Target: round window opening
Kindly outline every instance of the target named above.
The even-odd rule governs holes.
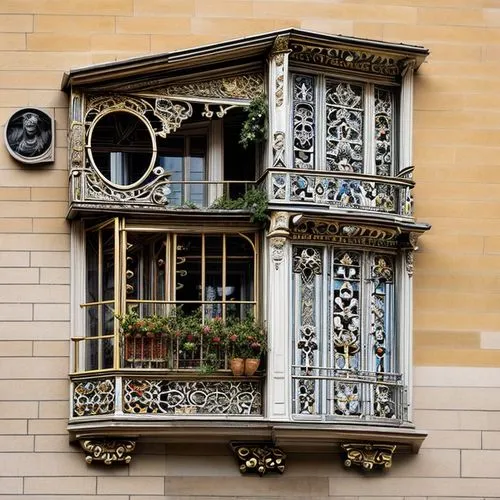
[[[127,186],[137,183],[146,176],[153,162],[153,142],[150,131],[145,123],[135,115],[126,111],[115,111],[106,114],[97,121],[93,128],[90,147],[91,157],[94,165],[107,180],[116,185]]]

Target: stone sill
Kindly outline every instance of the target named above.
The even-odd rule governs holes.
[[[350,425],[323,423],[283,422],[271,421],[259,417],[240,419],[234,417],[220,418],[215,422],[211,416],[190,418],[179,416],[160,419],[150,415],[116,416],[111,417],[75,418],[71,419],[68,426],[71,441],[93,438],[123,438],[135,440],[171,443],[227,443],[233,441],[267,441],[289,452],[297,451],[309,453],[338,452],[341,444],[353,441],[396,445],[397,453],[417,453],[427,433],[423,431],[418,431],[408,424],[397,427],[381,426],[366,424]]]

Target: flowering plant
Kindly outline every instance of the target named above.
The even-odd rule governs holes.
[[[259,95],[250,102],[248,109],[248,115],[242,126],[239,142],[246,150],[251,143],[256,143],[263,142],[267,137],[267,129],[268,107],[267,102],[264,95]]]
[[[228,353],[231,357],[252,358],[260,358],[266,351],[266,336],[264,328],[250,315],[246,319],[229,322],[227,329],[227,347]]]

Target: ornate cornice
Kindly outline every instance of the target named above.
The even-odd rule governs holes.
[[[255,72],[244,75],[230,76],[201,81],[167,85],[156,89],[151,89],[152,93],[156,91],[159,95],[185,97],[245,99],[251,99],[264,93],[264,75],[260,72]]]
[[[285,469],[286,454],[279,448],[270,443],[248,443],[232,442],[231,447],[234,454],[239,463],[239,469],[242,474],[247,473],[257,473],[261,476],[269,472],[274,472],[283,473]]]
[[[87,454],[85,460],[89,465],[94,461],[100,461],[107,465],[119,462],[124,462],[128,464],[132,459],[131,453],[134,451],[136,442],[132,440],[110,439],[87,439],[83,440],[80,440],[80,445]]]
[[[393,454],[396,449],[396,445],[385,444],[351,443],[344,443],[340,446],[345,452],[345,456],[344,465],[349,468],[353,466],[353,465],[361,467],[366,471],[371,471],[374,467],[387,469],[391,467]]]
[[[385,247],[394,248],[398,246],[398,237],[401,232],[396,229],[348,223],[343,223],[326,218],[316,217],[317,218],[305,217],[301,217],[296,222],[291,229],[290,234],[292,240],[328,241],[328,242],[366,246]]]
[[[379,75],[389,77],[394,77],[400,75],[402,71],[402,65],[401,61],[395,58],[363,50],[350,48],[330,48],[300,43],[292,43],[290,58],[292,60],[309,63],[346,70]]]

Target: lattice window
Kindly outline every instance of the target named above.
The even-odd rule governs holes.
[[[324,170],[341,172],[375,174],[384,176],[396,174],[395,152],[396,102],[395,88],[385,87],[370,83],[364,83],[327,78],[323,75],[294,74],[292,78],[293,140],[293,164],[295,168]]]
[[[293,250],[293,288],[295,308],[293,326],[293,413],[298,416],[320,416],[327,419],[343,418],[390,419],[401,420],[405,418],[403,401],[404,389],[398,361],[398,340],[396,335],[395,296],[396,254],[348,249],[330,246],[295,246]]]

